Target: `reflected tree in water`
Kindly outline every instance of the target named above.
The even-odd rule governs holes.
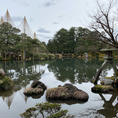
[[[75,59],[63,59],[65,60],[61,59],[63,60],[56,60],[49,64],[48,67],[49,71],[55,72],[54,73],[58,80],[65,82],[67,80],[68,80],[72,83],[76,83],[77,82],[79,83],[91,81],[97,70],[100,66],[102,62],[101,62],[97,60],[92,60],[87,62],[83,60]]]
[[[104,116],[106,117],[104,118],[113,118],[117,117],[116,114],[118,114],[118,95],[117,92],[113,93],[109,101],[107,101],[104,96],[105,95],[99,94],[101,98],[104,102],[103,107],[104,108],[97,111],[97,112],[103,115]],[[116,99],[116,104],[115,102]]]
[[[11,105],[14,97],[15,93],[21,89],[22,87],[26,87],[30,82],[32,80],[39,80],[41,76],[44,72],[44,70],[42,70],[39,68],[37,68],[37,62],[33,63],[35,62],[23,62],[15,61],[11,62],[10,61],[6,62],[0,62],[1,68],[2,66],[5,71],[6,75],[10,77],[12,80],[13,78],[14,84],[15,82],[15,87],[11,90],[6,91],[2,91],[0,92],[0,96],[1,96],[4,102],[6,102],[6,103],[8,106],[9,109]],[[28,99],[23,95],[21,96],[25,99]]]
[[[41,76],[44,72],[44,70],[42,70],[39,68],[37,68],[37,63],[35,62],[36,63],[32,62],[22,62],[15,61],[11,62],[6,62],[2,63],[3,68],[4,66],[5,71],[7,74],[9,76],[14,80],[15,84],[15,85],[19,85],[23,87],[25,87],[29,84],[31,80],[39,80]]]

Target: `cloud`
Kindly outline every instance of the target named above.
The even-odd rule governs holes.
[[[61,15],[59,16],[57,17],[60,18],[61,18],[65,15]]]
[[[29,7],[31,5],[27,2],[23,1],[24,2],[20,3],[26,7]]]
[[[55,5],[56,4],[55,0],[51,0],[45,3],[44,4],[45,7],[49,7]]]
[[[38,34],[39,40],[44,42],[48,43],[48,40],[54,38],[52,36],[48,36],[43,34]]]
[[[44,33],[50,33],[50,31],[43,28],[41,28],[37,30],[37,32]]]
[[[57,22],[53,22],[54,25],[60,24]]]
[[[50,40],[48,39],[52,39],[52,37],[50,36],[43,36],[43,35],[40,37]]]
[[[31,5],[27,2],[29,1],[23,0],[12,0],[15,2],[25,7],[29,7]]]
[[[47,40],[54,38],[50,35],[40,34],[37,35],[40,37],[45,39],[49,39]]]
[[[18,22],[23,20],[23,18],[18,16],[13,16],[12,19],[13,21]]]

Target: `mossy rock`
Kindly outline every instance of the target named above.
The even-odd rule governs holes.
[[[115,77],[113,76],[109,77],[105,77],[105,79],[115,80]]]
[[[5,76],[4,77],[0,77],[0,90],[5,90],[6,91],[12,89],[14,87],[14,83],[13,82],[9,77]]]
[[[40,88],[44,90],[48,89],[47,88],[45,84],[37,80],[34,80],[32,84],[31,83],[31,88]]]
[[[56,100],[56,101],[60,100],[63,101],[67,101],[65,100],[69,101],[73,101],[71,100],[81,102],[86,102],[87,101],[89,97],[87,93],[70,84],[66,84],[63,86],[59,86],[56,88],[51,88],[47,90],[46,95],[46,99],[50,101]]]
[[[27,88],[26,90],[25,88],[24,95],[28,96],[26,97],[31,97],[35,99],[39,98],[44,94],[44,90],[41,88]]]
[[[95,85],[91,90],[93,91],[91,92],[98,93],[110,93],[114,91],[114,88],[110,85]]]
[[[33,98],[40,98],[44,93],[44,91],[48,88],[45,86],[46,85],[41,82],[36,80],[32,82],[34,83],[31,84],[31,87],[25,89],[24,94],[27,96],[31,96]]]
[[[30,95],[28,96],[32,95],[36,95],[41,94],[45,91],[41,88],[28,88],[26,90],[25,88],[24,94],[26,95]]]

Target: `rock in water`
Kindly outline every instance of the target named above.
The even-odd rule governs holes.
[[[32,95],[38,95],[43,93],[45,91],[41,88],[27,88],[26,90],[25,88],[24,94],[29,96]]]
[[[89,97],[87,93],[81,90],[80,90],[76,87],[71,84],[66,84],[63,86],[59,86],[56,88],[51,88],[47,90],[46,95],[47,100],[76,100],[80,102],[87,101]]]
[[[43,83],[37,80],[36,80],[31,84],[31,88],[42,88],[44,90],[48,89],[47,88]]]
[[[95,85],[91,90],[93,91],[91,92],[98,93],[110,93],[114,91],[113,87],[110,85]]]
[[[25,89],[24,94],[27,96],[33,96],[37,95],[41,97],[43,94],[46,88],[47,88],[42,82],[38,81],[34,81],[31,85],[31,87]]]

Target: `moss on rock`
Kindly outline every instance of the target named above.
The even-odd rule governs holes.
[[[114,91],[113,87],[110,85],[96,85],[92,88],[92,92],[97,93],[110,93]]]
[[[31,84],[31,87],[25,89],[24,93],[26,96],[30,96],[34,98],[40,98],[44,93],[44,91],[48,88],[45,86],[46,85],[41,82],[36,80],[32,82],[34,83]]]
[[[55,100],[59,101],[57,100],[66,100],[64,101],[68,100],[72,100],[70,101],[74,100],[80,102],[86,102],[87,101],[89,97],[87,93],[81,90],[80,90],[76,87],[70,84],[66,84],[63,86],[59,86],[56,88],[51,88],[47,90],[46,95],[47,100],[51,101]]]
[[[27,88],[24,92],[25,95],[29,96],[34,95],[38,95],[43,93],[45,91],[41,88]]]
[[[109,77],[105,77],[105,79],[115,80],[115,77],[113,76]]]

